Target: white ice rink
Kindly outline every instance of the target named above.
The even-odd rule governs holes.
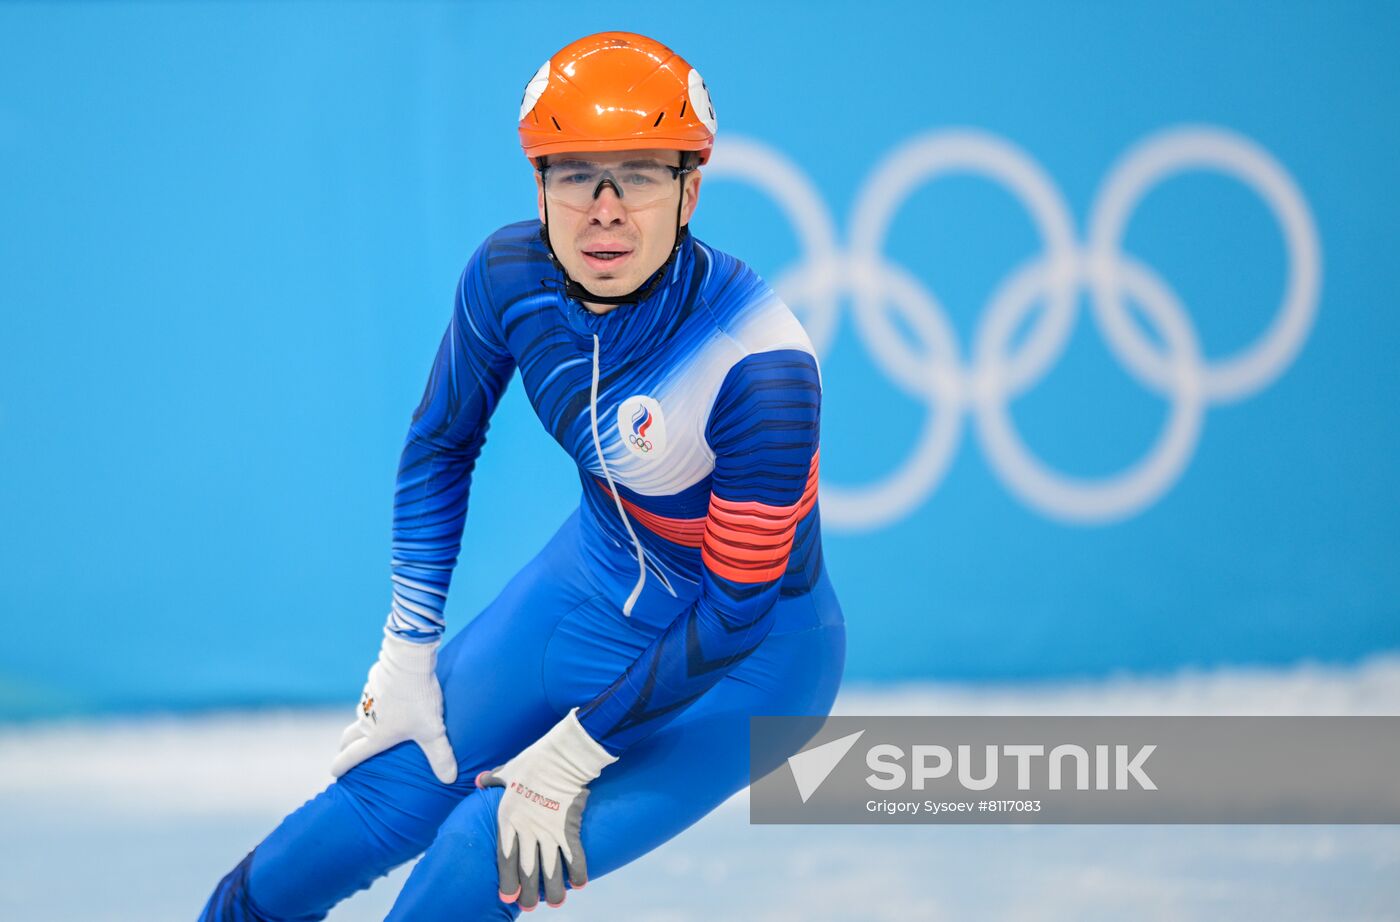
[[[741,794],[666,846],[534,918],[582,920],[1020,920],[1329,920],[1400,920],[1400,826],[1131,826],[753,827],[747,823],[747,796]],[[0,921],[156,922],[194,919],[213,884],[283,816],[324,785],[344,714],[319,712],[260,714],[256,726],[243,715],[35,725],[0,730]],[[1187,673],[1168,679],[1120,679],[1089,684],[988,687],[937,685],[847,689],[838,703],[838,713],[861,714],[1400,714],[1400,659],[1387,657],[1346,669],[1303,666],[1284,670]],[[383,918],[407,872],[406,866],[330,914],[338,922]]]

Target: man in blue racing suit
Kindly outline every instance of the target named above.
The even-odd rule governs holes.
[[[338,780],[291,815],[216,886],[203,920],[320,920],[336,903],[422,853],[388,918],[397,920],[510,919],[635,859],[684,830],[748,783],[750,715],[827,715],[839,685],[845,650],[844,620],[823,566],[817,501],[820,377],[812,346],[794,316],[750,268],[693,238],[688,229],[716,128],[708,91],[698,73],[667,47],[643,36],[614,32],[581,38],[546,61],[526,88],[518,131],[537,175],[539,218],[497,230],[473,255],[457,287],[454,310],[402,453],[395,493],[391,608],[380,653],[331,770]],[[582,499],[547,545],[481,614],[442,647],[444,605],[462,537],[472,473],[493,411],[515,371],[541,423],[578,465]]]

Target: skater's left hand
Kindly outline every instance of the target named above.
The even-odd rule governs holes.
[[[398,637],[386,629],[379,658],[370,671],[356,711],[356,720],[344,729],[338,754],[332,762],[331,772],[337,779],[354,766],[402,742],[412,741],[422,749],[432,771],[443,785],[456,782],[458,767],[445,729],[442,691],[435,673],[437,642],[415,643]]]
[[[517,901],[525,912],[536,908],[542,869],[546,900],[551,907],[563,904],[565,897],[564,873],[567,868],[570,883],[576,888],[584,886],[588,879],[586,861],[580,839],[581,816],[589,793],[587,785],[598,777],[604,767],[618,760],[593,739],[578,722],[575,708],[546,734],[500,768],[480,773],[476,779],[477,788],[502,787],[506,789],[498,810],[498,841],[497,856],[500,898],[507,903]]]

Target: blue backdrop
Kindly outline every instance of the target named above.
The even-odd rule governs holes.
[[[1396,363],[1400,168],[1400,9],[1372,4],[742,4],[714,2],[618,16],[566,4],[6,4],[0,7],[0,692],[6,717],[142,707],[350,700],[373,656],[388,601],[388,527],[396,457],[467,256],[492,228],[533,214],[533,187],[513,129],[523,84],[547,55],[580,34],[612,27],[647,32],[677,47],[708,79],[722,136],[694,226],[702,239],[745,258],[779,287],[823,349],[823,498],[829,563],[850,624],[849,678],[1001,680],[1313,659],[1344,662],[1400,646],[1400,363]],[[515,387],[499,410],[479,472],[448,619],[460,627],[549,536],[577,498],[577,481]]]

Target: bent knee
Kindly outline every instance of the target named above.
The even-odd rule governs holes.
[[[494,788],[477,791],[465,799],[445,822],[408,879],[386,922],[397,920],[477,919],[504,920],[515,919],[519,913],[518,906],[500,901],[496,855],[498,834],[496,816],[503,789]]]
[[[254,900],[249,889],[249,881],[254,853],[250,852],[219,882],[199,918],[199,922],[312,922],[325,916],[310,916],[284,917],[276,916],[262,909]]]

